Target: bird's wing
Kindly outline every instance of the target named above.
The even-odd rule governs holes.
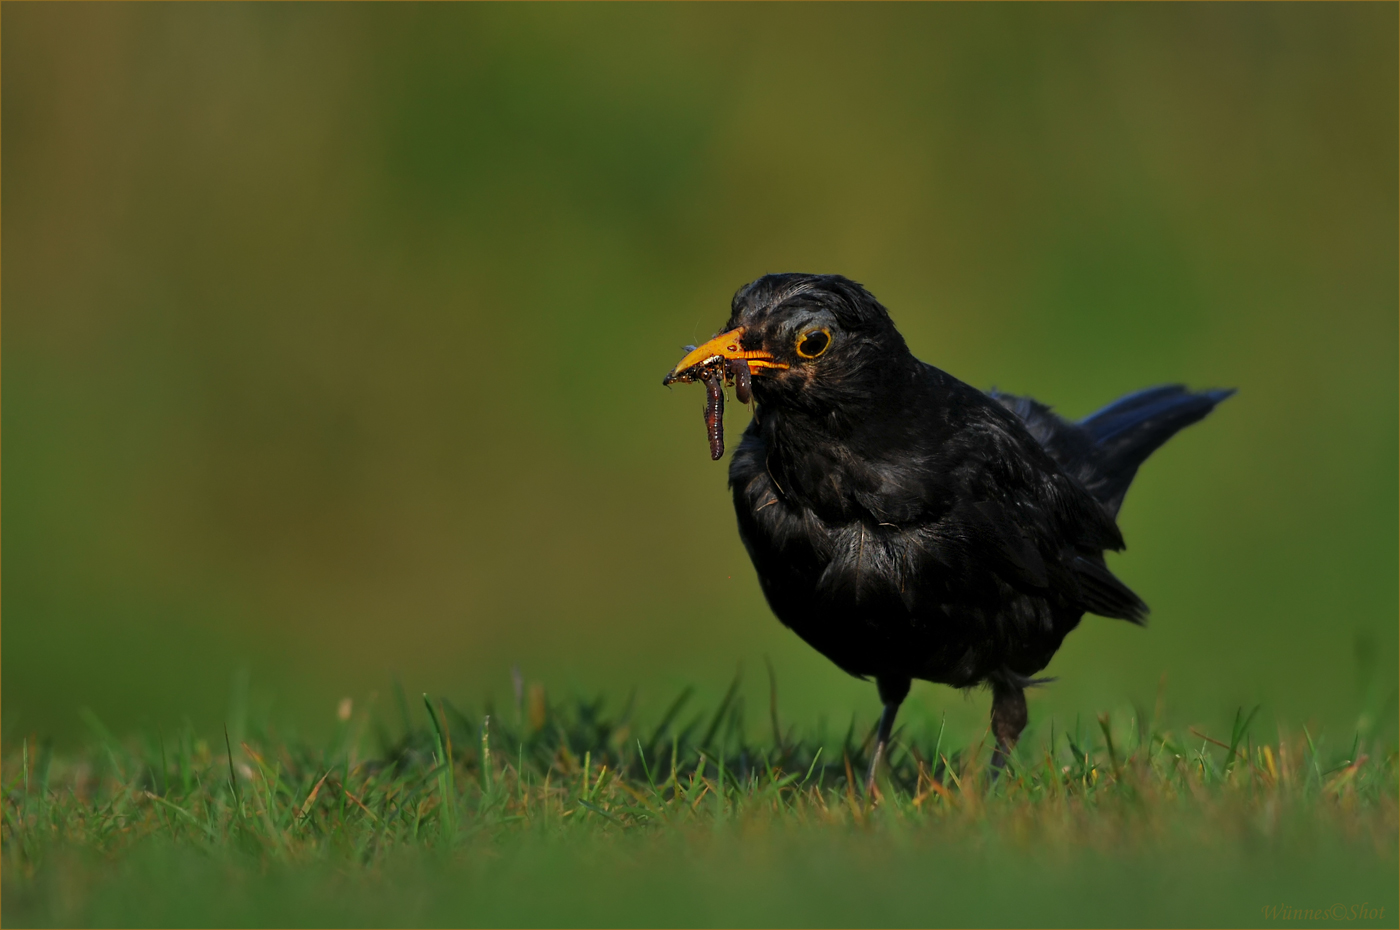
[[[1099,453],[1093,436],[1081,425],[1061,418],[1048,406],[1029,397],[1007,394],[993,390],[988,395],[1019,419],[1027,431],[1064,472],[1092,491],[1099,478],[1097,466]]]
[[[946,458],[928,480],[950,492],[943,498],[952,502],[934,523],[942,547],[959,562],[992,572],[1008,585],[1024,593],[1065,599],[1093,613],[1141,622],[1147,606],[1108,570],[1102,559],[1102,551],[1122,549],[1123,539],[1111,514],[1074,475],[1068,474],[1040,436],[1035,434],[1019,413],[979,393],[982,402],[971,401],[955,435],[944,435],[939,445]],[[1044,408],[1031,421],[1049,430],[1064,422]],[[1064,448],[1078,440],[1072,431],[1060,433]]]

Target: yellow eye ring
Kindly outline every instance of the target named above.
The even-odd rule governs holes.
[[[822,355],[829,347],[832,341],[829,329],[823,327],[816,330],[812,330],[799,335],[796,345],[796,352],[801,358],[813,359]]]

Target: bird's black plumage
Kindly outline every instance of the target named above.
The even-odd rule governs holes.
[[[1139,464],[1177,430],[1202,418],[1231,391],[1192,392],[1175,385],[1132,394],[1078,423],[1068,422],[1034,400],[980,391],[913,357],[883,306],[859,284],[837,275],[781,274],[765,276],[738,290],[725,331],[732,353],[772,359],[751,378],[754,416],[733,456],[729,476],[739,529],[769,605],[781,621],[849,674],[876,679],[887,711],[881,725],[881,747],[912,678],[965,687],[986,683],[994,689],[993,725],[1003,756],[1026,722],[1023,692],[1087,612],[1142,623],[1148,607],[1106,567],[1102,553],[1125,546],[1114,518]]]

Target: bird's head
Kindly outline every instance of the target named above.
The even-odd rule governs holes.
[[[690,351],[664,379],[663,384],[693,381],[715,366],[743,361],[751,371],[753,395],[761,403],[820,410],[870,393],[873,383],[894,373],[890,369],[911,358],[887,311],[863,286],[842,276],[787,273],[766,275],[739,289],[733,299],[731,317],[716,337]]]

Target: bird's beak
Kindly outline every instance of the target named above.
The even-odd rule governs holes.
[[[742,350],[740,340],[744,333],[743,326],[719,335],[688,353],[663,380],[663,385],[694,381],[703,367],[718,360],[742,360],[748,363],[750,370],[756,372],[765,369],[787,369],[789,365],[775,361],[772,354],[761,350]]]

